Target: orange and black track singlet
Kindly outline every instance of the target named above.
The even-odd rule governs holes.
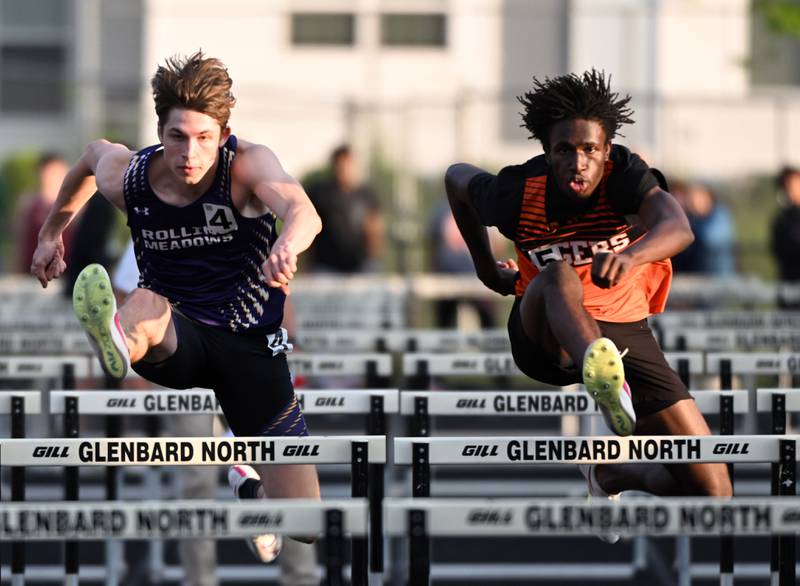
[[[514,242],[521,274],[516,286],[516,295],[521,296],[531,281],[550,262],[567,262],[575,268],[584,286],[584,306],[596,320],[611,322],[627,322],[638,321],[663,310],[668,295],[672,272],[670,260],[664,260],[636,266],[613,288],[603,290],[592,283],[591,270],[594,253],[601,251],[621,252],[644,233],[642,229],[625,218],[637,214],[644,195],[659,184],[657,177],[640,158],[621,145],[613,145],[603,178],[594,193],[584,202],[564,204],[566,198],[558,192],[542,154],[523,164],[504,168],[496,176],[487,173],[478,175],[470,182],[469,189],[473,203],[484,225],[498,227],[502,234]]]

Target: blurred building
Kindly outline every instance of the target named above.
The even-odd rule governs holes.
[[[633,94],[638,124],[624,130],[626,142],[666,169],[688,175],[729,178],[756,172],[771,172],[782,162],[800,163],[800,145],[789,138],[800,127],[800,54],[796,40],[789,48],[765,32],[747,0],[226,0],[0,0],[0,158],[20,147],[47,147],[75,153],[90,138],[107,135],[138,147],[155,141],[155,121],[147,80],[166,55],[202,49],[228,63],[239,100],[231,121],[235,133],[273,146],[288,169],[296,175],[324,160],[332,145],[347,140],[362,152],[378,152],[395,167],[423,175],[439,174],[449,161],[464,159],[492,166],[529,157],[539,150],[520,127],[516,97],[529,88],[532,75],[543,76],[598,67],[611,72],[616,90]],[[729,148],[745,138],[750,148]]]

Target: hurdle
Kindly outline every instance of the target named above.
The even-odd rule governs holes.
[[[431,537],[541,536],[586,536],[610,533],[632,536],[692,535],[696,536],[797,534],[800,530],[800,497],[764,499],[737,498],[728,500],[705,498],[681,499],[629,498],[616,502],[588,502],[584,499],[432,499],[428,498],[390,499],[386,502],[386,529],[389,534],[406,536],[411,543],[408,564],[408,583],[412,586],[427,586],[432,575],[437,576],[436,567],[431,567],[429,545]],[[481,581],[492,578],[471,565],[468,574],[464,568],[463,579]],[[780,586],[794,584],[794,561],[791,568],[782,568]],[[585,567],[579,573],[559,565],[560,575],[577,579],[585,578]],[[602,567],[599,563],[595,569],[599,572]]]
[[[403,356],[403,374],[405,381],[404,389],[422,389],[429,388],[432,376],[525,376],[517,367],[510,352],[487,352],[483,353],[454,354],[450,353],[408,353]],[[703,374],[705,370],[703,354],[698,352],[665,352],[665,357],[671,368],[677,371],[683,382],[688,387],[692,375]]]
[[[800,328],[785,329],[763,328],[697,328],[671,327],[663,329],[661,343],[665,349],[679,351],[740,351],[769,350],[778,351],[783,349],[800,350]]]
[[[432,391],[403,390],[400,394],[400,415],[412,417],[411,436],[428,437],[431,416],[494,416],[529,417],[563,415],[599,415],[600,411],[591,397],[584,390],[568,391],[546,391],[542,390],[512,391],[489,390],[483,391],[459,390]],[[691,394],[701,412],[705,414],[718,414],[726,420],[721,427],[733,428],[733,414],[749,414],[747,392],[728,390],[690,390]]]
[[[385,436],[363,436],[317,437],[310,436],[299,438],[289,437],[191,438],[108,438],[20,439],[0,440],[0,466],[65,466],[77,470],[77,466],[117,466],[134,465],[151,466],[174,465],[225,465],[259,463],[266,464],[352,464],[352,498],[367,498],[368,463],[386,464]],[[353,553],[352,572],[354,584],[366,584],[368,580],[366,537],[353,537]],[[68,549],[65,559],[66,574],[77,580],[77,542],[71,541],[75,545]],[[77,397],[66,397],[66,409],[68,413],[77,409]],[[74,490],[67,493],[67,500],[77,500],[77,483],[73,481]]]
[[[146,390],[125,391],[114,389],[72,390],[56,390],[50,392],[50,414],[65,416],[65,428],[72,429],[76,438],[79,433],[79,417],[86,415],[104,415],[106,419],[106,435],[117,436],[122,434],[121,415],[160,416],[173,416],[177,414],[213,414],[222,413],[213,391],[208,389],[164,390]],[[118,575],[122,564],[122,553],[119,542],[111,541],[106,544],[106,586],[113,586],[119,583]],[[118,468],[108,466],[105,470],[105,498],[112,502],[119,498],[118,481]],[[148,545],[150,553],[150,571],[155,575],[162,574],[163,543],[159,540],[150,540]],[[158,477],[148,473],[147,482],[153,495],[160,491],[160,481]],[[77,474],[69,478],[69,490],[76,494],[79,490]]]
[[[777,435],[785,434],[787,427],[787,413],[800,412],[800,389],[760,388],[756,390],[756,412],[769,412],[771,416],[771,426],[770,433]],[[771,548],[771,561],[772,583],[776,583],[779,574],[783,559],[793,555],[795,547],[795,537],[783,536],[772,537]],[[773,463],[771,467],[772,478],[771,495],[780,495],[789,488],[784,482],[793,482],[794,480],[791,476],[787,476],[787,470],[779,464]]]
[[[398,329],[386,330],[340,329],[331,330],[300,330],[295,337],[299,344],[307,352],[425,352],[506,351],[511,348],[507,332],[502,329],[493,329],[467,332],[443,329]]]
[[[363,499],[316,501],[301,499],[286,499],[279,502],[271,501],[224,503],[213,501],[175,501],[169,502],[147,501],[132,503],[86,502],[76,503],[57,502],[0,504],[0,536],[7,539],[31,541],[56,540],[119,540],[164,538],[207,538],[222,539],[247,538],[255,532],[321,535],[325,537],[325,585],[344,586],[344,536],[358,537],[367,535],[367,503]]]
[[[41,395],[40,391],[5,390],[0,392],[0,415],[8,415],[10,420],[11,439],[25,438],[25,416],[41,413]],[[10,567],[11,571],[11,582],[13,586],[22,585],[25,563],[25,545],[23,541],[16,540],[11,543]],[[11,472],[11,500],[16,502],[25,500],[25,467],[12,467]]]
[[[53,354],[67,354],[88,355],[93,353],[86,334],[81,331],[59,331],[55,330],[33,331],[9,331],[0,333],[0,354],[40,355]]]
[[[208,389],[165,390],[148,391],[92,390],[55,390],[51,392],[50,414],[64,414],[69,397],[79,401],[78,415],[157,415],[174,416],[178,414],[222,414],[222,410],[212,390]],[[399,391],[395,389],[334,389],[318,390],[305,389],[294,391],[305,414],[358,414],[366,416],[365,432],[370,436],[382,436],[386,434],[386,415],[399,413]],[[370,571],[375,572],[383,571],[382,519],[381,504],[384,497],[384,464],[371,462],[368,466],[367,488],[370,505]],[[112,501],[117,499],[116,480],[107,476],[106,490],[107,500]],[[157,542],[151,542],[153,560],[162,558]],[[108,475],[115,474],[117,469],[110,467],[106,469]]]
[[[93,376],[93,370],[89,357],[83,356],[59,356],[55,357],[31,356],[16,356],[12,357],[0,357],[0,380],[39,380],[43,379],[60,380],[63,388],[74,388],[76,378],[85,378]]]
[[[505,465],[633,463],[639,462],[660,463],[742,462],[781,463],[782,495],[795,495],[796,447],[797,436],[767,436],[743,435],[734,437],[718,436],[633,436],[621,438],[608,436],[596,437],[482,437],[396,438],[394,444],[394,463],[412,466],[412,497],[430,497],[432,464]],[[733,575],[731,548],[723,542],[720,560],[721,585],[731,584]],[[791,574],[794,581],[795,559],[793,552],[781,567],[781,576]]]
[[[757,328],[773,330],[791,328],[795,329],[800,328],[800,311],[765,311],[731,310],[706,311],[698,310],[689,310],[687,311],[670,311],[652,316],[650,320],[652,325],[659,328],[724,328],[747,329]]]
[[[381,353],[345,354],[321,353],[291,353],[286,356],[289,368],[293,375],[316,376],[365,376],[365,387],[382,388],[388,388],[392,372],[392,361],[391,356]]]
[[[402,391],[401,396],[401,415],[412,416],[411,435],[425,437],[429,436],[430,416],[508,416],[513,417],[567,415],[598,415],[599,411],[594,401],[583,391],[551,391]],[[748,394],[740,391],[695,390],[690,392],[702,414],[720,414],[720,429],[733,434],[734,414],[748,414]],[[727,573],[732,572],[733,550],[733,540],[723,537],[721,548],[723,561],[721,565]],[[676,554],[684,561],[688,561],[690,554],[689,542],[680,537]],[[691,577],[681,574],[681,583],[688,583]]]
[[[747,353],[725,352],[718,353],[713,352],[706,354],[706,370],[707,374],[719,375],[721,388],[728,389],[733,387],[732,375],[750,375],[751,377],[761,375],[770,375],[774,376],[785,375],[797,376],[800,372],[800,353],[782,352],[767,352]],[[747,388],[753,388],[754,384],[747,384]]]

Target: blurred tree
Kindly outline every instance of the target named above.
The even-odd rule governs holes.
[[[37,178],[37,169],[40,153],[36,151],[21,151],[8,158],[0,164],[0,272],[5,272],[13,246],[11,240],[13,233],[12,226],[16,213],[18,201],[21,194],[35,189]]]
[[[770,31],[777,34],[800,37],[800,3],[796,0],[756,0],[753,5],[754,9],[757,13],[762,15]]]

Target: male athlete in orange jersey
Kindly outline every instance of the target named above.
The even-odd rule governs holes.
[[[629,96],[620,99],[611,89],[603,73],[592,70],[579,76],[572,74],[534,82],[532,90],[521,97],[524,125],[542,145],[545,153],[522,164],[504,168],[495,176],[467,163],[451,165],[445,179],[448,198],[460,230],[469,247],[479,279],[493,291],[517,296],[507,324],[515,363],[529,377],[557,386],[583,382],[602,410],[608,424],[618,435],[709,435],[709,427],[677,375],[669,367],[648,326],[647,316],[663,311],[671,280],[670,258],[693,242],[693,235],[681,207],[669,193],[663,176],[626,148],[611,142],[622,123],[632,123]],[[731,495],[732,488],[725,464],[655,465],[582,466],[593,495],[611,495],[630,488],[662,495]],[[516,245],[517,261],[496,262],[490,250],[485,226],[495,226]]]

